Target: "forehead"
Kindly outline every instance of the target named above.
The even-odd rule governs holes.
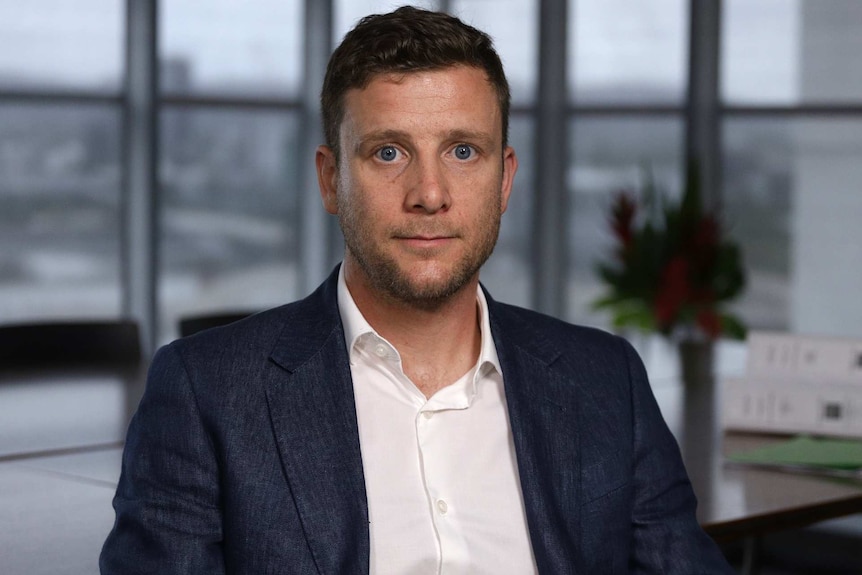
[[[454,66],[441,69],[403,73],[385,73],[375,76],[365,87],[351,89],[345,95],[343,129],[347,123],[350,129],[359,131],[411,127],[427,129],[433,125],[469,124],[472,129],[484,129],[493,130],[501,124],[501,113],[495,90],[483,69],[467,66]]]

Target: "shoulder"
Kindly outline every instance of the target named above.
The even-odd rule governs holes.
[[[501,338],[505,338],[507,343],[539,353],[549,354],[558,353],[570,353],[575,350],[580,354],[594,354],[619,356],[634,353],[629,343],[621,337],[598,328],[570,323],[561,319],[528,309],[503,303],[494,302],[489,304],[492,325]]]
[[[189,372],[200,370],[210,372],[215,369],[222,370],[270,363],[270,359],[301,362],[303,354],[310,354],[323,343],[340,324],[335,296],[328,288],[328,282],[306,298],[258,313],[227,325],[205,330],[190,336],[178,339],[161,349],[153,360],[155,365],[163,356],[179,358]]]
[[[229,324],[204,330],[195,334],[175,340],[160,350],[156,357],[172,352],[186,360],[209,363],[224,355],[243,355],[269,352],[273,342],[277,340],[292,314],[291,309],[297,303],[292,303],[258,313]]]
[[[648,378],[641,359],[630,344],[624,338],[597,328],[573,324],[544,314],[510,305],[496,303],[489,306],[493,333],[498,355],[505,371],[513,375],[520,373],[541,373],[567,383],[563,387],[567,389],[578,389],[597,400],[604,401],[611,397],[626,404],[633,388],[648,386]]]

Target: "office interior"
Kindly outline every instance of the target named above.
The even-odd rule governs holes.
[[[240,316],[300,298],[319,285],[339,260],[342,247],[337,222],[320,208],[313,149],[322,141],[318,97],[327,58],[338,40],[360,17],[405,3],[376,0],[31,0],[0,0],[0,273],[0,326],[68,322],[133,322],[142,360],[118,378],[0,381],[0,556],[8,573],[95,573],[99,548],[114,520],[110,502],[118,476],[122,437],[140,388],[140,375],[156,348],[180,336],[181,321],[205,315]],[[616,192],[639,194],[649,178],[667,198],[680,198],[692,159],[706,203],[721,210],[725,232],[742,247],[747,289],[731,308],[752,330],[862,339],[862,188],[862,2],[849,0],[440,0],[413,4],[449,12],[490,33],[505,65],[513,94],[509,137],[521,163],[497,248],[480,276],[494,298],[583,324],[612,329],[608,315],[592,305],[603,289],[595,265],[613,249],[607,213]],[[844,517],[773,530],[761,537],[726,543],[727,556],[742,573],[861,573],[862,514],[849,513]],[[660,337],[630,334],[648,366],[656,393],[679,384],[673,348]],[[739,375],[745,368],[745,342],[720,341],[716,374]]]

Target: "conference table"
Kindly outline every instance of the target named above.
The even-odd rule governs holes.
[[[862,481],[752,467],[728,462],[725,456],[786,440],[783,436],[725,432],[718,427],[709,431],[714,413],[703,410],[692,414],[667,417],[677,438],[698,502],[698,518],[705,531],[720,543],[760,536],[771,532],[800,527],[821,521],[862,512]],[[686,393],[681,390],[659,390],[658,397],[674,394],[680,396]],[[701,421],[690,422],[698,413]],[[665,410],[671,402],[665,398]]]
[[[828,520],[846,517],[862,512],[862,481],[747,466],[729,462],[727,456],[788,440],[787,436],[728,431],[723,428],[721,419],[722,379],[744,375],[746,368],[746,345],[738,342],[723,342],[717,347],[713,381],[681,383],[675,350],[664,341],[652,338],[635,342],[648,370],[653,391],[663,415],[679,444],[689,477],[698,500],[697,519],[711,537],[721,544],[743,542],[742,573],[757,573],[759,542],[764,535],[806,526]]]
[[[143,388],[143,368],[130,372],[0,373],[0,554],[5,575],[43,575],[66,573],[96,573],[99,550],[113,522],[111,500],[118,480],[124,433]],[[726,463],[725,454],[781,440],[776,437],[723,432],[719,416],[721,377],[738,375],[744,367],[744,346],[724,346],[718,353],[716,384],[693,389],[681,386],[672,351],[654,344],[638,347],[649,370],[652,388],[664,416],[679,443],[699,503],[698,517],[707,532],[719,542],[750,541],[770,532],[862,512],[862,482],[741,467]]]
[[[123,441],[130,415],[139,400],[143,384],[143,367],[112,366],[99,368],[61,369],[56,368],[8,370],[0,371],[0,573],[8,575],[98,574],[98,553],[114,519],[111,501],[118,480]]]
[[[746,357],[744,344],[724,342],[718,349],[714,382],[684,386],[680,383],[673,351],[663,342],[650,341],[641,351],[650,374],[652,387],[664,417],[680,446],[689,476],[698,499],[698,519],[708,534],[720,542],[728,542],[862,512],[862,481],[758,468],[728,462],[726,456],[787,440],[786,436],[727,431],[723,429],[720,414],[722,399],[721,379],[728,377],[736,377],[744,373]]]

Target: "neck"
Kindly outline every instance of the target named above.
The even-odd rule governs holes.
[[[470,370],[478,359],[481,343],[477,297],[478,275],[450,297],[427,304],[421,302],[414,304],[381,295],[369,287],[362,279],[361,275],[345,268],[345,280],[356,305],[370,325],[397,349],[401,357],[404,372],[426,397],[430,397],[438,390],[451,384]]]

